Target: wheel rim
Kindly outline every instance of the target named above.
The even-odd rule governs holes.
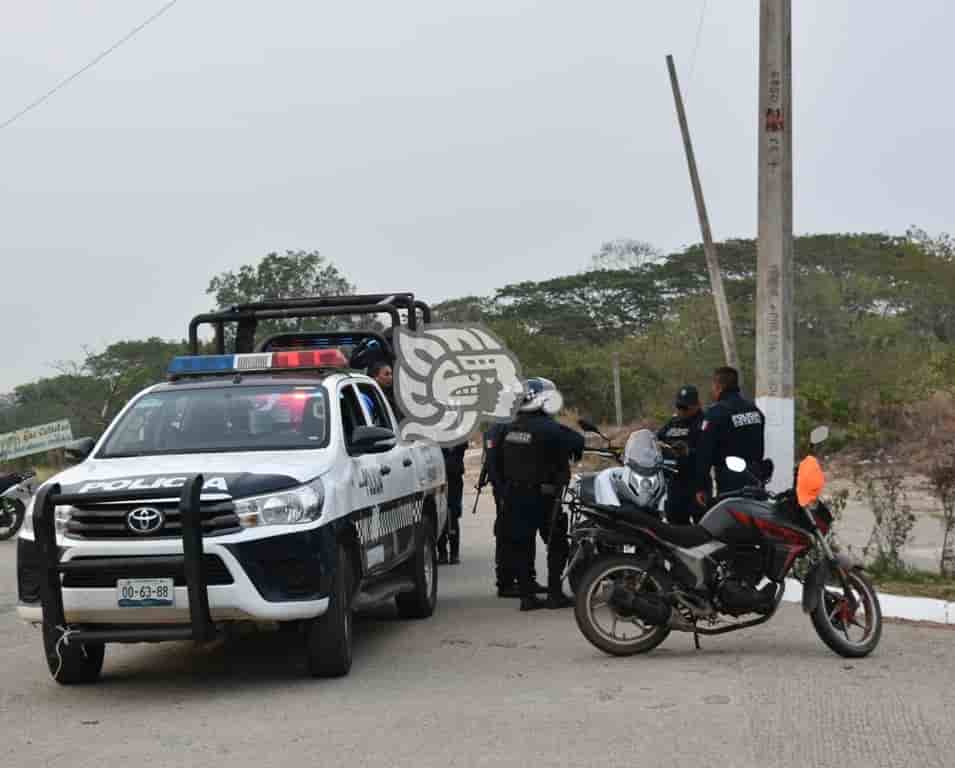
[[[591,625],[600,636],[609,641],[621,644],[637,644],[645,640],[661,628],[647,625],[635,617],[623,617],[609,603],[609,596],[615,584],[622,581],[637,592],[657,592],[661,591],[659,586],[645,570],[634,565],[614,565],[608,567],[596,578],[592,580],[585,597],[586,614]]]
[[[841,583],[837,586],[823,586],[823,604],[827,622],[838,638],[852,648],[865,648],[877,631],[877,618],[875,598],[869,585],[856,574],[850,572],[847,576],[848,591]]]

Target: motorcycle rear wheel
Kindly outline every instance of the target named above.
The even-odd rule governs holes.
[[[609,584],[620,579],[634,580],[637,593],[672,592],[672,586],[666,574],[655,569],[648,571],[641,560],[631,555],[606,555],[597,558],[581,579],[575,598],[575,616],[579,629],[589,642],[601,651],[613,656],[629,656],[649,652],[665,640],[671,631],[669,626],[650,626],[644,624],[634,617],[622,617],[604,598]],[[632,625],[640,631],[636,637],[622,637],[615,635],[618,624]],[[596,616],[599,608],[605,608],[613,625],[609,633]]]
[[[818,635],[829,648],[841,656],[848,658],[860,658],[869,655],[879,643],[882,630],[882,615],[878,596],[872,582],[859,570],[848,571],[849,590],[852,594],[850,599],[840,581],[830,577],[829,584],[821,585],[821,594],[811,618]],[[857,602],[854,611],[852,601]],[[862,629],[861,634],[856,631]]]
[[[22,502],[16,499],[0,499],[0,505],[2,505],[2,509],[0,509],[0,540],[5,540],[13,538],[19,530],[23,522],[25,513],[25,508]]]

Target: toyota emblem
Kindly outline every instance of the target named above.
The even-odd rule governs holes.
[[[163,512],[159,509],[151,507],[140,507],[134,509],[128,513],[126,520],[127,526],[132,532],[142,535],[147,535],[156,532],[161,529],[164,523],[165,519]]]

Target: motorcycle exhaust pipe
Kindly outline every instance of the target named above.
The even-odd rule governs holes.
[[[636,593],[618,584],[613,590],[608,602],[620,615],[628,618],[634,616],[646,624],[652,626],[660,626],[668,624],[671,616],[671,607],[668,601],[661,596]]]

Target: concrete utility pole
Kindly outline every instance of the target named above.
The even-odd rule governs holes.
[[[795,448],[793,268],[791,25],[791,0],[760,0],[760,37],[758,189],[758,251],[756,369],[756,401],[767,417],[766,454],[776,464],[771,488],[778,490],[791,486]]]
[[[689,132],[687,120],[672,55],[666,57],[680,127],[682,135],[703,241],[704,252],[716,308],[726,364],[739,370],[739,363],[732,320],[725,294],[715,245],[713,241],[708,217]]]

